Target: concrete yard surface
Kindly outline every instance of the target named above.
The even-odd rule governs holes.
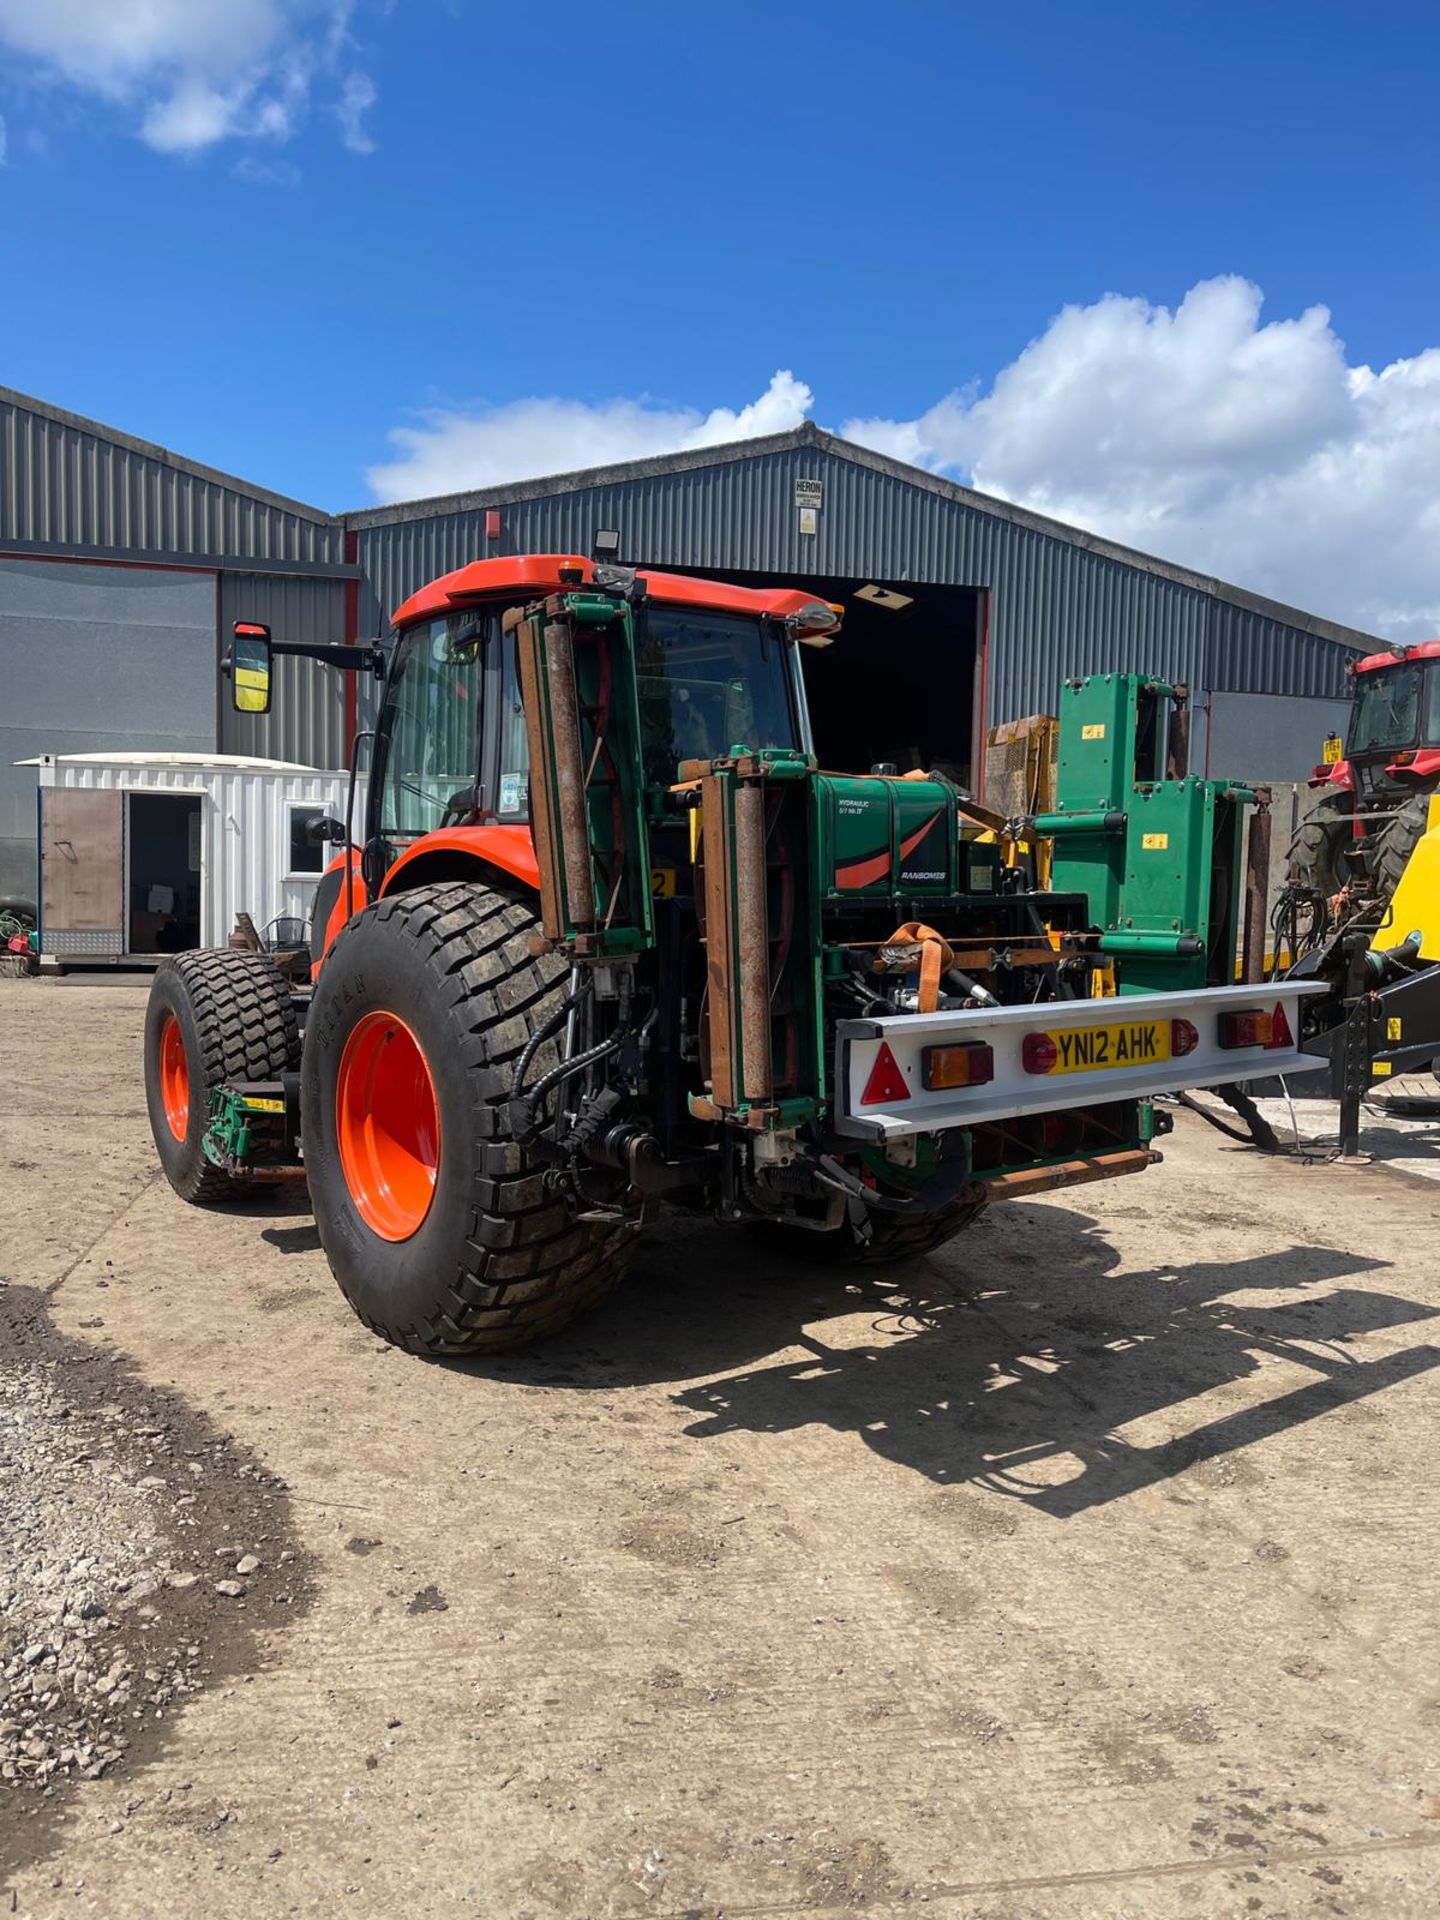
[[[1434,1915],[1440,1908],[1440,1615],[1436,1605],[1440,1286],[1435,1184],[1384,1164],[1342,1168],[1265,1159],[1186,1116],[1151,1173],[996,1211],[934,1257],[865,1281],[777,1260],[744,1234],[673,1219],[641,1246],[627,1286],[569,1335],[503,1362],[428,1364],[384,1347],[352,1317],[329,1276],[295,1179],[224,1212],[186,1209],[157,1173],[139,1078],[144,989],[0,982],[0,1308],[41,1329],[80,1411],[88,1365],[111,1408],[164,1407],[120,1422],[171,1449],[149,1475],[122,1441],[106,1468],[200,1566],[261,1563],[247,1579],[192,1584],[196,1691],[134,1712],[131,1754],[94,1780],[0,1788],[0,1911],[29,1916],[479,1915],[501,1920],[936,1914],[970,1920]],[[170,1589],[159,1588],[136,1630],[163,1637]],[[226,1518],[230,1484],[282,1490]],[[212,1532],[184,1533],[192,1481]],[[14,1585],[0,1512],[0,1601]]]

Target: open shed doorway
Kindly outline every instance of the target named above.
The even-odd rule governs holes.
[[[657,567],[657,571],[686,572],[742,586],[798,585],[843,609],[843,626],[832,646],[801,648],[817,758],[823,768],[838,772],[867,772],[877,764],[891,763],[902,773],[918,768],[941,772],[973,792],[978,785],[983,735],[981,709],[986,592],[983,588],[825,576],[798,579],[737,569]]]
[[[132,791],[127,794],[127,952],[134,954],[166,954],[198,948],[201,943],[201,864],[202,796],[195,794]]]

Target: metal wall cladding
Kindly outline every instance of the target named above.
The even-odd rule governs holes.
[[[1347,695],[1346,662],[1384,644],[1377,640],[1372,648],[1353,650],[1277,620],[1218,599],[1212,599],[1209,656],[1209,687],[1211,691],[1296,694],[1319,699],[1344,699]]]
[[[0,391],[0,539],[112,548],[135,553],[218,555],[312,564],[343,560],[343,530],[330,517],[199,469],[157,448],[93,430],[88,423]]]
[[[222,678],[220,696],[221,750],[226,753],[291,761],[334,769],[347,765],[346,675],[313,660],[283,656],[276,658],[271,709],[265,716],[235,713],[228,678]],[[228,646],[235,620],[252,620],[268,625],[275,640],[322,644],[341,644],[345,637],[345,583],[249,573],[225,573],[220,575],[220,631],[222,648]]]
[[[44,784],[88,789],[199,794],[202,798],[201,945],[224,946],[239,910],[249,912],[260,931],[279,915],[309,920],[318,876],[290,872],[290,810],[293,805],[321,808],[336,818],[344,818],[347,782],[345,774],[193,759],[167,761],[86,759],[60,759],[40,773]],[[321,862],[329,860],[334,849],[320,848]]]
[[[1061,680],[1098,671],[1138,670],[1193,687],[1330,697],[1342,692],[1347,648],[1087,545],[1086,537],[1052,534],[828,451],[821,446],[796,446],[683,469],[666,470],[507,501],[492,491],[475,507],[437,502],[433,513],[416,506],[387,521],[385,512],[349,516],[366,580],[361,589],[361,631],[379,631],[404,599],[433,578],[490,554],[589,550],[597,528],[618,528],[623,556],[643,565],[754,571],[779,581],[838,576],[990,588],[989,724],[1054,709]],[[814,534],[803,534],[795,484],[819,481],[822,496]],[[501,512],[502,536],[489,545],[483,532],[487,505]]]
[[[79,564],[29,556],[0,559],[0,892],[34,897],[36,887],[35,770],[13,764],[39,754],[98,750],[213,751],[215,736],[215,580],[208,572]]]

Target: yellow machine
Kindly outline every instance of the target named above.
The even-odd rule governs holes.
[[[1440,964],[1440,793],[1430,796],[1425,827],[1386,906],[1385,912],[1370,941],[1371,952],[1386,952],[1408,943],[1419,960]]]

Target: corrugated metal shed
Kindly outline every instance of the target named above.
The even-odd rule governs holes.
[[[344,533],[332,516],[9,389],[0,388],[0,539],[13,551],[15,543],[127,552],[139,556],[281,563],[283,569],[324,566],[344,560]]]
[[[220,702],[221,748],[227,754],[263,754],[327,769],[346,765],[349,754],[345,675],[303,658],[281,657],[276,660],[271,713],[263,716],[237,714],[228,698]],[[275,637],[299,643],[335,644],[345,637],[345,586],[343,582],[226,572],[221,575],[219,623],[222,638],[231,633],[235,620],[259,621],[270,626]]]
[[[1200,696],[1221,691],[1333,699],[1343,691],[1343,664],[1352,651],[1374,649],[1375,639],[1007,504],[839,440],[808,424],[785,435],[336,517],[26,396],[0,388],[0,554],[53,561],[180,567],[214,575],[217,648],[235,616],[267,620],[278,637],[325,642],[385,632],[392,609],[431,578],[490,553],[589,549],[598,527],[618,527],[626,557],[657,566],[795,580],[856,579],[987,589],[989,620],[987,719],[993,723],[1052,706],[1062,677],[1126,667],[1187,681]],[[312,662],[282,662],[273,713],[260,721],[236,718],[218,688],[219,746],[325,764],[343,763],[350,721],[344,680]],[[796,482],[820,489],[813,532],[803,531]],[[484,533],[487,510],[499,508],[502,534],[491,544]],[[65,665],[55,652],[56,707],[64,707]],[[362,724],[373,688],[357,688]],[[356,582],[358,622],[346,592]]]
[[[177,711],[178,688],[187,690],[185,741],[327,766],[344,765],[349,751],[345,680],[314,661],[286,659],[279,665],[276,706],[264,718],[235,717],[216,673],[231,621],[241,616],[266,620],[280,638],[333,642],[346,638],[346,582],[356,578],[343,525],[332,515],[23,394],[0,387],[0,566],[50,582],[45,637],[19,620],[0,593],[0,616],[14,671],[30,693],[21,752],[73,744],[74,714],[84,710],[93,739],[120,747],[157,744]],[[196,647],[174,653],[175,676],[125,673],[100,616],[81,618],[83,589],[91,581],[110,583],[98,600],[125,607],[148,582],[156,602],[175,602],[185,582],[207,603],[201,701],[195,700]],[[0,887],[33,888],[33,824],[0,792]],[[159,618],[145,638],[149,651],[172,644]]]
[[[492,552],[588,551],[596,528],[617,527],[625,557],[659,567],[755,571],[783,581],[836,576],[988,588],[991,618],[988,717],[992,723],[1052,707],[1063,677],[1128,668],[1184,681],[1198,691],[1236,690],[1332,697],[1342,693],[1344,660],[1376,645],[1374,638],[1093,536],[861,449],[807,424],[790,434],[594,471],[346,515],[363,572],[361,628],[378,632],[393,609],[427,580]],[[822,500],[813,534],[802,532],[796,481],[819,482]],[[485,514],[500,509],[502,537],[487,545]]]

